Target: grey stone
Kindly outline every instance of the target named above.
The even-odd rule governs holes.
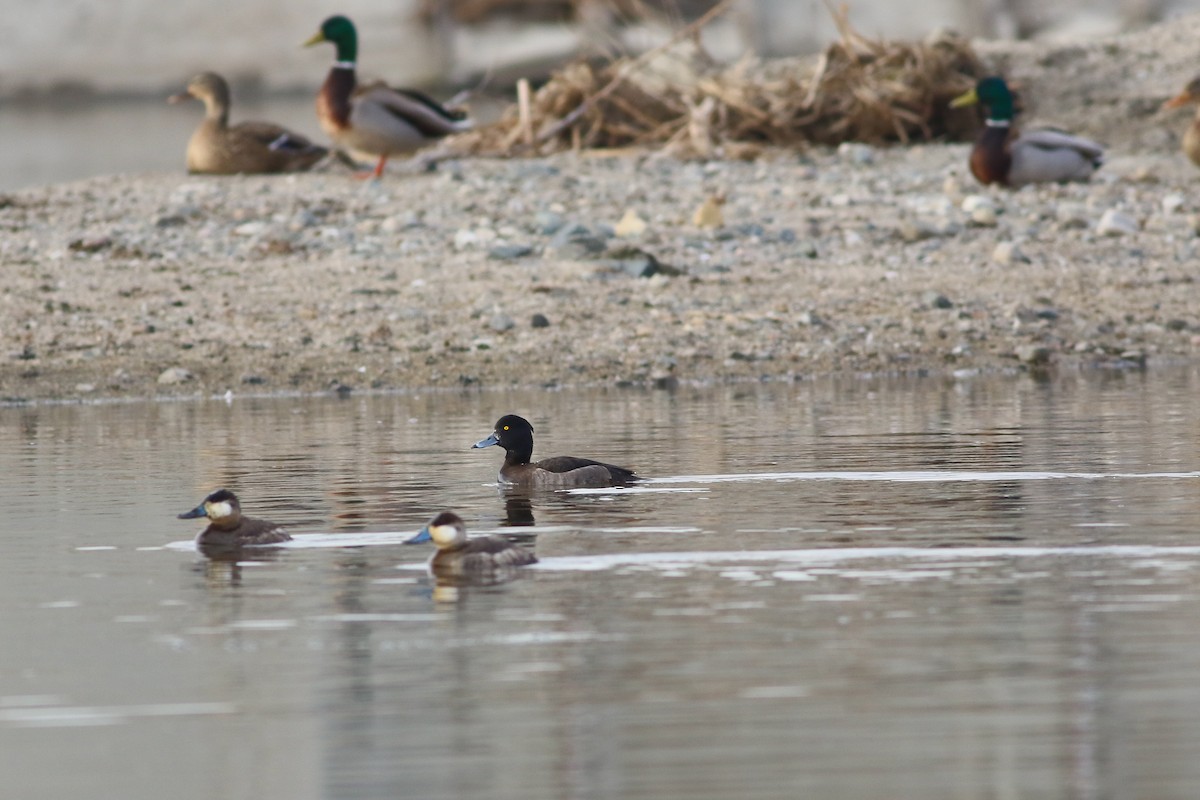
[[[1048,364],[1051,360],[1052,352],[1048,347],[1038,345],[1028,344],[1019,346],[1016,350],[1015,353],[1020,362],[1034,366],[1039,366]]]
[[[532,328],[545,328],[550,326],[550,321],[544,314],[536,313],[532,315],[530,323]]]
[[[1029,263],[1030,259],[1025,255],[1016,243],[1005,241],[997,244],[993,250],[991,258],[995,263],[1003,265],[1010,265],[1016,263]]]
[[[900,237],[904,242],[913,243],[937,237],[953,236],[961,231],[961,226],[949,219],[915,219],[902,222],[898,231]]]
[[[187,382],[193,379],[193,374],[188,370],[178,366],[165,369],[157,378],[157,383],[161,385],[175,385]]]
[[[515,327],[515,321],[510,317],[503,313],[497,313],[490,318],[488,324],[489,328],[493,331],[499,333],[507,331]]]
[[[603,263],[611,270],[615,272],[623,272],[635,277],[648,278],[656,275],[677,276],[683,274],[683,270],[660,262],[654,255],[638,248],[630,247],[624,247],[612,253],[613,258],[605,259]]]
[[[565,220],[562,215],[548,211],[541,211],[534,215],[534,226],[540,234],[548,236],[553,235],[564,226]]]
[[[550,248],[567,257],[584,257],[604,251],[607,246],[603,238],[593,235],[587,227],[577,223],[568,223],[559,228],[553,236],[549,244]]]
[[[525,257],[532,254],[535,250],[532,246],[524,244],[506,244],[493,247],[488,254],[489,258],[496,260],[513,260]]]
[[[1115,209],[1108,209],[1101,217],[1096,229],[1097,234],[1104,236],[1122,236],[1137,233],[1140,229],[1138,222],[1131,216]]]
[[[1062,203],[1055,208],[1055,215],[1061,229],[1067,230],[1074,229],[1083,229],[1089,227],[1089,215],[1087,207],[1079,203]]]
[[[923,298],[926,305],[932,308],[941,309],[949,309],[954,307],[953,301],[943,294],[931,291],[926,293]]]
[[[851,163],[862,165],[867,165],[872,164],[875,160],[875,150],[870,146],[865,144],[853,142],[844,142],[839,145],[837,152],[839,156],[843,159]]]

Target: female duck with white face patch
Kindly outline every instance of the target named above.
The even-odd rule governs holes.
[[[181,519],[207,518],[210,524],[196,538],[196,545],[201,548],[229,548],[275,544],[290,541],[292,538],[283,527],[269,521],[242,516],[239,500],[234,493],[226,489],[220,489],[207,496],[200,505],[188,512],[177,515]]]
[[[499,536],[492,535],[468,537],[465,523],[455,512],[446,511],[439,514],[415,535],[405,542],[410,544],[432,541],[438,548],[430,560],[429,568],[436,576],[468,579],[472,582],[489,583],[499,582],[508,578],[515,567],[536,563],[537,559],[533,553]]]

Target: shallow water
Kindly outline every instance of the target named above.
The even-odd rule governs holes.
[[[1200,702],[1194,622],[1200,612],[1198,370],[961,380],[840,381],[682,390],[439,394],[0,408],[0,779],[11,797],[147,797],[200,798],[919,797],[1192,798],[1199,780]],[[467,449],[510,410],[532,418],[540,454],[577,453],[632,466],[652,479],[633,490],[506,496],[493,484],[501,453]],[[542,561],[514,582],[494,587],[434,588],[422,567],[430,550],[400,542],[442,507],[456,508],[474,532],[521,532]],[[248,512],[287,523],[298,536],[293,546],[258,551],[239,564],[204,560],[187,543],[199,526],[173,518],[221,484],[239,491]]]

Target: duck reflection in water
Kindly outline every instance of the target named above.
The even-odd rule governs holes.
[[[275,562],[286,556],[287,551],[279,548],[258,548],[248,551],[237,548],[223,548],[198,545],[198,550],[205,557],[189,567],[190,571],[202,576],[204,585],[209,589],[237,588],[243,585],[243,566],[249,564],[262,564]]]
[[[465,524],[458,515],[449,510],[437,515],[420,531],[405,542],[411,544],[432,541],[438,547],[428,564],[429,570],[437,580],[438,587],[467,585],[486,586],[504,583],[517,577],[517,567],[537,563],[537,558],[532,552],[502,537],[493,535],[468,537]]]

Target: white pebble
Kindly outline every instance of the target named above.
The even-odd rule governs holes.
[[[1096,229],[1097,234],[1104,236],[1119,236],[1137,233],[1140,227],[1137,221],[1129,215],[1115,209],[1108,209],[1101,217]]]

